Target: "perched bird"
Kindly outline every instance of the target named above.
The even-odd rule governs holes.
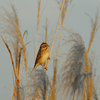
[[[37,55],[35,62],[34,68],[32,69],[31,73],[32,75],[33,70],[39,66],[40,65],[44,64],[45,63],[47,59],[51,59],[49,57],[49,45],[47,43],[43,42],[40,46],[40,48]]]

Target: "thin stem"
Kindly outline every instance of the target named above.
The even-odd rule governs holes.
[[[16,74],[15,70],[14,63],[11,51],[10,51],[9,47],[5,41],[1,35],[1,37],[8,50],[9,51],[12,64],[14,72],[15,78],[16,80]]]
[[[53,47],[56,35],[59,23],[62,12],[62,11],[64,4],[65,0],[63,0],[62,6],[61,9],[58,20],[55,32],[54,37],[52,43],[50,52],[49,56],[50,58],[51,54]],[[48,60],[46,65],[46,70],[48,65],[49,64],[49,60]],[[45,69],[45,74],[46,72],[46,71]]]
[[[38,10],[37,21],[37,32],[36,45],[36,52],[37,54],[38,42],[38,37],[39,25],[39,20],[40,10],[41,0],[39,0],[38,6]]]
[[[13,92],[12,90],[13,94],[12,100],[14,100],[15,94],[15,88],[17,84],[17,80],[18,80],[21,73],[22,69],[24,65],[25,59],[25,55],[26,49],[24,53],[24,57],[20,71],[15,81],[14,87],[13,88]]]

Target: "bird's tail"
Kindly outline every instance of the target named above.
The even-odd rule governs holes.
[[[34,66],[29,76],[31,76],[35,68]]]
[[[33,72],[35,68],[38,68],[36,67],[40,65],[39,64],[35,64],[29,76],[31,76],[31,75]]]

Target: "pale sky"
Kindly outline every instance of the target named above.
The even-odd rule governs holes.
[[[0,0],[0,14],[4,13],[3,9],[2,11],[2,6],[10,12],[11,11],[10,2],[13,3],[17,11],[19,19],[21,33],[22,32],[23,34],[26,29],[28,32],[28,37],[27,41],[31,41],[31,42],[28,46],[27,44],[28,56],[28,68],[31,69],[33,68],[34,62],[34,43],[36,40],[37,21],[37,0]],[[64,27],[69,28],[69,27],[75,32],[81,35],[82,38],[86,46],[86,48],[88,47],[89,39],[90,39],[91,27],[90,19],[85,13],[89,14],[94,20],[95,16],[98,6],[100,9],[100,0],[72,0],[72,3],[70,4],[69,5],[64,23]],[[4,44],[0,37],[0,100],[10,100],[11,92],[13,88],[13,79],[12,75],[13,71],[11,63],[10,56]],[[39,46],[43,41],[44,37],[44,31],[45,33],[43,26],[44,26],[46,21],[46,16],[48,19],[48,31],[49,37],[48,35],[49,41],[47,42],[51,45],[54,34],[56,28],[58,17],[60,12],[59,7],[55,0],[41,0],[40,22],[39,29]],[[100,55],[100,36],[99,31],[100,33],[100,29],[99,29],[94,39],[94,41],[91,48],[90,57],[93,50],[95,53],[96,59],[94,65],[95,66],[97,67],[97,74],[100,75],[100,69],[99,67],[100,63],[100,59],[99,57],[97,58],[98,55]],[[53,70],[53,66],[51,65],[53,61],[53,55],[52,53],[51,59],[49,63],[49,67],[47,73],[50,76],[52,76]],[[55,53],[56,48],[58,43],[57,40],[59,37],[59,30],[58,28],[56,39],[56,41],[54,45],[53,52]],[[20,78],[21,79],[25,80],[25,69],[23,69],[22,74]],[[64,31],[62,35],[63,37],[67,37],[69,35],[67,35],[68,33]],[[5,38],[2,33],[2,37],[3,36],[5,40]],[[7,37],[6,40],[9,40]],[[62,43],[64,42],[63,40]]]

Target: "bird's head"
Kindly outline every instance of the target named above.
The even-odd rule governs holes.
[[[47,43],[43,42],[40,46],[40,49],[43,50],[48,50],[49,49],[49,45]]]

